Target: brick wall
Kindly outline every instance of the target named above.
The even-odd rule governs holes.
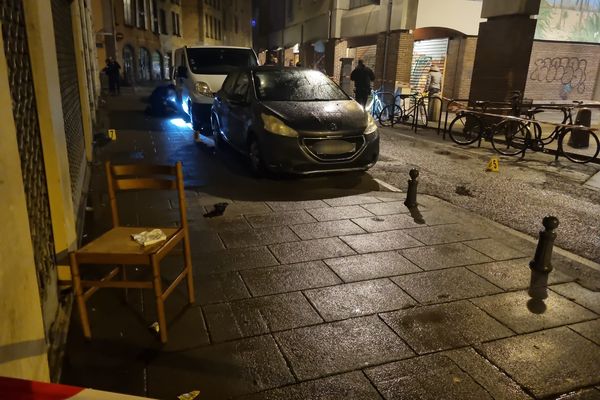
[[[345,40],[336,40],[333,55],[333,69],[332,76],[334,81],[339,84],[341,68],[340,58],[346,57],[347,43]]]
[[[389,35],[388,50],[388,54],[386,70],[386,77],[383,77],[383,65],[385,50],[385,34],[379,34],[377,41],[376,50],[375,73],[376,77],[375,88],[385,83],[388,90],[393,91],[397,83],[408,85],[410,78],[413,44],[414,42],[413,35],[407,32],[394,32]]]
[[[592,100],[597,83],[600,60],[600,44],[588,44],[534,41],[529,67],[525,93],[525,97],[537,100]]]
[[[460,66],[457,75],[454,92],[455,94],[455,98],[468,98],[470,91],[475,56],[477,43],[477,37],[465,37],[463,40],[459,57],[460,57]]]

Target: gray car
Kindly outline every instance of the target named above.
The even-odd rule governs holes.
[[[227,143],[249,158],[253,170],[258,174],[267,170],[298,174],[306,174],[319,172],[365,170],[373,166],[377,162],[379,151],[379,135],[375,121],[359,104],[344,93],[340,87],[319,71],[301,68],[262,66],[242,69],[229,73],[220,91],[216,93],[211,114],[211,122],[215,143],[219,146]]]

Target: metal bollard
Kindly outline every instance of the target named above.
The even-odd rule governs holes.
[[[539,235],[539,239],[534,258],[529,264],[531,269],[539,272],[543,272],[547,273],[551,272],[553,268],[551,262],[552,253],[554,241],[556,237],[556,233],[553,231],[559,226],[559,219],[553,216],[548,216],[543,219],[542,223],[545,229],[544,231],[540,231]]]
[[[553,244],[557,234],[553,231],[559,226],[559,221],[556,217],[548,216],[543,219],[544,231],[540,231],[538,244],[534,258],[529,264],[531,271],[530,283],[528,293],[531,298],[535,301],[546,299],[548,296],[547,290],[549,274],[553,268],[551,261]]]
[[[417,206],[417,193],[418,179],[419,173],[418,169],[411,169],[409,173],[410,178],[411,178],[408,182],[407,196],[404,204],[409,208]]]

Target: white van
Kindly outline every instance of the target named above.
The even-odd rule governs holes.
[[[253,66],[258,65],[258,59],[253,49],[245,47],[219,46],[186,46],[175,50],[174,57],[173,79],[177,90],[178,98],[183,110],[190,116],[193,128],[195,132],[210,134],[210,113],[214,95],[220,89],[228,73],[236,68]]]

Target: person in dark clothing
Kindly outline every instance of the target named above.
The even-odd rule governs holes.
[[[156,87],[148,99],[149,105],[146,110],[146,114],[157,116],[164,116],[177,111],[176,96],[176,90],[175,85],[171,84]]]
[[[375,76],[372,70],[364,64],[363,60],[358,60],[358,65],[352,72],[350,77],[353,82],[354,80],[355,90],[355,98],[358,103],[365,107],[368,97],[371,92],[371,82],[375,80]]]
[[[111,57],[106,60],[106,66],[102,71],[107,75],[109,83],[109,92],[114,95],[116,94],[120,94],[120,82],[119,84],[120,70],[121,68],[118,62]]]

